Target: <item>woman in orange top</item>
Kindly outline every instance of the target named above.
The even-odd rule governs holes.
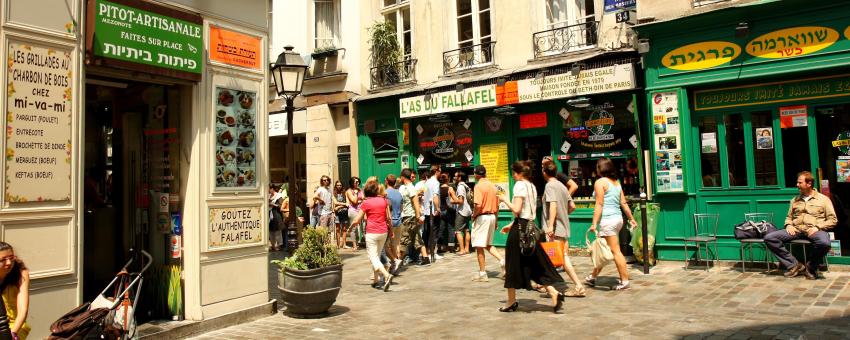
[[[12,333],[13,339],[18,340],[25,340],[30,332],[30,328],[26,323],[29,304],[29,272],[23,262],[15,256],[14,251],[11,245],[5,242],[0,241],[0,289]]]

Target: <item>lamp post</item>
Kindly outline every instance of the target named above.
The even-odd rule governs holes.
[[[294,51],[292,46],[284,46],[285,51],[279,55],[275,63],[269,65],[277,95],[285,98],[286,104],[288,137],[287,140],[287,157],[286,161],[289,174],[288,187],[288,191],[290,206],[289,211],[287,231],[293,230],[297,230],[296,217],[296,211],[297,205],[293,197],[298,194],[296,190],[295,181],[294,151],[293,130],[294,100],[301,92],[304,78],[307,68],[302,57]]]

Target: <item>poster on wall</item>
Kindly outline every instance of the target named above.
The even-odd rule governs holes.
[[[495,185],[503,191],[508,192],[509,186],[509,166],[508,147],[507,143],[499,143],[497,144],[489,144],[481,145],[479,149],[480,165],[483,165],[487,171],[487,178]],[[500,210],[508,209],[507,205],[500,203]]]
[[[634,150],[636,145],[630,141],[636,134],[634,114],[629,110],[632,104],[630,96],[620,96],[616,97],[609,97],[609,100],[583,108],[575,108],[570,110],[563,122],[563,137],[560,150],[566,154],[575,154],[599,152]]]
[[[468,127],[471,125],[453,121],[441,121],[437,122],[428,120],[418,121],[416,128],[419,132],[418,145],[417,143],[418,151],[422,156],[422,160],[419,164],[439,164],[459,162],[461,163],[468,162],[466,152],[471,150],[472,146],[472,132]]]
[[[678,98],[677,91],[657,92],[652,95],[652,107],[655,154],[655,167],[658,190],[660,192],[675,192],[684,190],[682,156],[682,142],[680,134],[680,120]],[[717,148],[715,134],[701,134],[701,149],[703,153],[717,153]]]
[[[717,153],[718,151],[717,144],[716,133],[701,133],[701,153],[706,154]]]
[[[756,128],[757,149],[774,149],[773,142],[773,137],[772,128],[768,127],[769,128]]]
[[[224,248],[230,248],[235,246],[263,244],[265,241],[265,233],[266,227],[262,222],[262,216],[260,206],[255,207],[223,208],[213,208],[209,209],[209,224],[207,249]]]
[[[842,183],[850,183],[850,160],[836,160],[836,172],[837,182]]]
[[[10,42],[7,49],[7,106],[5,194],[6,202],[67,201],[71,199],[72,112],[74,107],[73,86],[74,82],[72,50],[31,43]]]
[[[257,105],[255,92],[236,90],[220,87],[216,87],[215,123],[215,156],[216,188],[254,188],[256,184],[256,111]]]

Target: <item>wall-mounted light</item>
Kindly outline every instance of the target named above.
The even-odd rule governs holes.
[[[637,52],[640,54],[645,54],[649,52],[650,50],[650,43],[649,39],[638,39],[637,48]]]
[[[578,97],[573,99],[567,100],[567,104],[574,107],[579,108],[585,108],[591,105],[591,101],[590,98],[584,97]]]
[[[496,80],[496,85],[499,86],[504,86],[506,82],[506,78],[502,77],[498,77]]]
[[[534,79],[537,80],[543,79],[545,77],[546,73],[546,69],[539,69],[535,75]]]
[[[462,92],[464,90],[464,86],[463,83],[459,83],[457,84],[456,85],[455,91],[456,90],[458,92]]]
[[[735,34],[736,38],[743,38],[748,36],[750,32],[750,28],[748,23],[746,22],[740,22],[735,29]]]
[[[585,68],[585,67],[584,63],[580,62],[575,62],[572,66],[570,72],[570,73],[572,76],[576,76],[580,74],[581,70]]]

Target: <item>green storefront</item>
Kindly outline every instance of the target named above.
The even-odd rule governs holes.
[[[580,208],[571,215],[571,246],[584,247],[584,234],[592,217],[592,201],[590,197],[596,159],[603,156],[613,158],[623,173],[628,193],[637,194],[641,186],[640,135],[636,113],[642,93],[638,88],[633,64],[597,63],[588,62],[587,67],[578,72],[547,75],[543,77],[516,75],[504,80],[491,79],[462,86],[453,85],[426,91],[416,89],[402,94],[356,101],[360,177],[377,176],[381,178],[391,173],[398,174],[402,168],[424,169],[439,163],[445,172],[463,171],[469,175],[470,184],[474,185],[473,167],[481,163],[487,167],[489,180],[510,191],[514,182],[509,173],[510,163],[520,159],[531,159],[538,167],[543,156],[552,156],[562,171],[569,173],[580,186],[576,198]],[[505,225],[513,219],[506,207],[499,213],[499,226]],[[540,195],[543,191],[544,180],[539,175],[534,179]],[[497,233],[493,243],[504,245],[506,235]]]
[[[850,89],[850,8],[844,3],[764,1],[755,4],[741,5],[669,21],[636,26],[642,44],[651,46],[645,56],[647,114],[654,198],[661,206],[656,247],[659,258],[681,260],[685,254],[682,247],[683,236],[694,228],[694,213],[718,213],[720,217],[718,232],[719,257],[724,260],[740,259],[739,243],[733,236],[733,226],[751,212],[772,212],[775,225],[782,226],[791,199],[796,193],[796,174],[801,171],[810,171],[816,176],[816,187],[833,197],[839,217],[830,263],[850,263],[850,250],[850,233],[845,212],[850,206]]]

